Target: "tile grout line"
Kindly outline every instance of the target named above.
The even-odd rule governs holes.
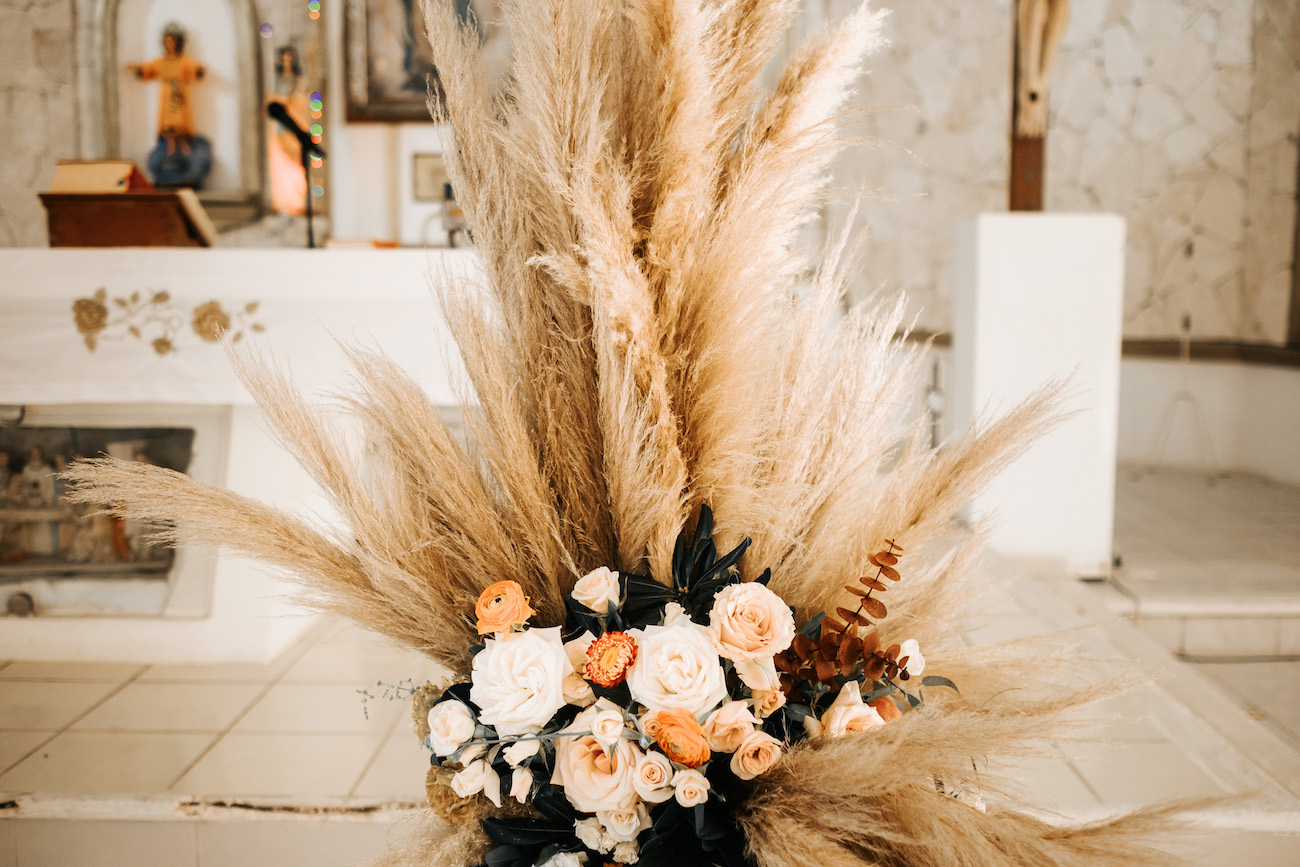
[[[74,725],[118,694],[135,681],[151,666],[143,663],[134,674],[129,676],[98,700],[72,719],[46,739],[23,755],[17,760],[0,771],[0,778],[42,749],[58,737],[69,732]],[[77,682],[75,681],[37,681],[46,683],[53,682]]]
[[[291,667],[323,640],[318,633],[311,641],[302,640],[299,647],[293,648],[283,654],[283,667],[280,673],[269,679],[262,690],[258,692],[242,711],[235,715],[231,720],[176,776],[163,790],[171,793],[173,788],[229,734],[273,688],[281,682]],[[323,633],[324,629],[318,628],[316,632]]]
[[[366,776],[375,765],[380,755],[395,731],[405,718],[402,714],[398,714],[387,728],[379,740],[376,749],[348,791],[346,798],[351,799],[356,797],[356,791]]]

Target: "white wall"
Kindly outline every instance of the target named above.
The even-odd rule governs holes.
[[[1175,395],[1184,389],[1196,399],[1203,413],[1215,464],[1222,470],[1250,473],[1284,484],[1300,485],[1300,369],[1228,362],[1193,362],[1185,366],[1176,360],[1127,359],[1122,363],[1119,456],[1120,463],[1145,464],[1152,459],[1152,449],[1163,415]],[[1175,408],[1165,446],[1153,462],[1157,465],[1200,470],[1205,463],[1205,453],[1196,440],[1196,423],[1189,403],[1183,402]]]
[[[197,132],[212,142],[213,166],[204,190],[214,192],[240,190],[241,147],[235,10],[228,2],[193,2],[189,0],[122,0],[118,21],[119,92],[122,153],[144,168],[157,139],[157,121],[160,81],[141,82],[125,70],[125,65],[144,63],[162,55],[161,35],[166,25],[174,20],[187,30],[186,52],[206,68],[206,77],[191,88]]]

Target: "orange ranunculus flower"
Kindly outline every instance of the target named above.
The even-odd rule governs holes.
[[[588,646],[587,653],[588,661],[585,668],[585,673],[588,679],[608,689],[616,686],[626,678],[627,671],[636,659],[637,653],[636,639],[624,632],[606,632]]]
[[[690,711],[683,708],[674,708],[657,713],[658,730],[656,738],[659,747],[669,758],[689,768],[697,768],[710,760],[711,753],[707,738],[702,728]]]
[[[477,632],[481,634],[508,632],[512,626],[525,623],[535,612],[529,605],[529,598],[524,595],[521,586],[516,582],[508,580],[494,583],[484,590],[477,601],[475,612],[478,619]]]
[[[875,709],[881,718],[886,722],[896,719],[901,718],[902,713],[892,699],[885,697],[881,697],[867,703],[870,706]]]

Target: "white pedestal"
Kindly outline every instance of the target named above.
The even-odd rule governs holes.
[[[1068,379],[1072,389],[1065,408],[1075,412],[996,479],[972,506],[974,514],[994,517],[991,546],[1005,554],[1054,561],[1078,576],[1109,575],[1112,553],[1123,291],[1125,224],[1120,216],[1105,214],[980,214],[959,231],[958,274],[953,336],[953,421],[959,431],[974,418],[1009,409],[1051,378]]]

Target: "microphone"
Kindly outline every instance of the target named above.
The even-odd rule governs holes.
[[[289,113],[285,105],[278,101],[269,101],[267,108],[269,117],[279,122],[285,129],[296,137],[305,153],[314,154],[323,158],[326,154],[324,150],[317,144],[313,142],[310,134],[299,126]]]

